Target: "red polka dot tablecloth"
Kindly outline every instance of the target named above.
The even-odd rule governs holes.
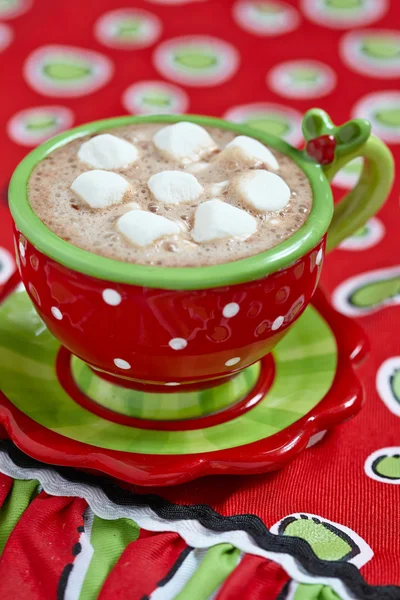
[[[208,599],[224,600],[269,598],[284,600],[400,599],[400,354],[399,350],[400,292],[398,185],[379,214],[326,258],[322,280],[335,308],[360,323],[371,341],[370,355],[358,371],[366,393],[366,404],[357,417],[332,431],[280,472],[254,476],[205,478],[180,486],[149,491],[123,486],[94,475],[43,465],[21,453],[8,439],[0,441],[0,597],[24,599]],[[0,0],[0,123],[0,288],[6,286],[15,269],[6,192],[12,171],[29,150],[51,136],[80,123],[121,114],[193,113],[219,116],[276,134],[301,147],[301,115],[313,105],[325,109],[337,124],[357,116],[371,120],[373,131],[389,144],[396,160],[400,159],[400,6],[396,0],[151,0],[128,1]],[[356,183],[362,165],[356,159],[335,177],[334,190],[337,197]],[[349,301],[357,292],[359,302]],[[369,288],[368,302],[362,293]]]

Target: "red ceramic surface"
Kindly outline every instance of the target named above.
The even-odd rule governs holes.
[[[318,283],[325,244],[325,238],[310,252],[288,267],[256,281],[205,290],[163,290],[110,282],[84,275],[61,265],[38,251],[22,234],[15,232],[15,242],[18,250],[21,276],[30,297],[49,330],[74,354],[95,368],[139,382],[152,384],[204,382],[229,376],[261,359],[272,349],[302,313],[310,301]]]

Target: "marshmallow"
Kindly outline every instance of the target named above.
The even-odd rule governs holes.
[[[194,162],[200,159],[203,155],[212,152],[218,147],[204,128],[196,124],[188,122],[180,122],[175,124],[167,126],[157,131],[153,138],[153,142],[159,151],[171,158],[182,163]]]
[[[126,193],[130,188],[130,184],[125,178],[118,174],[111,172],[100,170],[92,170],[80,174],[73,182],[71,186],[71,190],[92,208],[99,209],[104,208],[119,203],[123,200]]]
[[[128,203],[123,205],[123,208],[127,210],[132,210],[141,209],[141,206],[136,202],[130,202]]]
[[[180,233],[180,227],[172,221],[162,216],[157,215],[153,213],[141,210],[133,210],[126,213],[119,218],[117,222],[117,229],[133,244],[141,247],[146,246],[163,237]]]
[[[214,198],[199,205],[195,214],[194,227],[192,231],[192,236],[195,242],[207,242],[216,239],[230,237],[245,238],[255,233],[257,227],[257,223],[255,218],[245,211],[222,201],[216,198]]]
[[[198,173],[210,167],[210,165],[208,162],[200,161],[199,162],[193,163],[186,167],[186,171],[189,172],[194,173]]]
[[[221,153],[219,158],[224,158],[224,156],[229,156],[230,152],[233,150],[239,151],[244,160],[256,166],[262,164],[273,170],[279,169],[279,165],[275,157],[268,148],[256,139],[246,136],[238,136],[227,144]]]
[[[163,171],[152,176],[148,181],[148,187],[156,200],[168,204],[177,204],[195,201],[202,194],[203,189],[196,177],[189,173],[170,170],[172,171]]]
[[[137,148],[127,141],[110,134],[102,134],[92,138],[86,142],[82,144],[78,152],[78,158],[91,167],[98,169],[104,169],[109,170],[123,168],[136,161],[138,154]]]
[[[209,192],[214,196],[218,196],[228,185],[230,181],[221,181],[223,182],[214,183],[210,184]]]
[[[262,170],[253,170],[238,177],[238,190],[241,197],[252,208],[258,211],[276,211],[281,210],[288,204],[291,194],[290,188],[281,177],[273,173]]]

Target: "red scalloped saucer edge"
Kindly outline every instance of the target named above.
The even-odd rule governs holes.
[[[20,450],[37,460],[56,465],[88,469],[98,471],[129,483],[144,486],[164,486],[184,483],[202,476],[216,474],[255,474],[279,469],[292,460],[306,447],[312,436],[350,419],[361,409],[363,402],[363,391],[362,386],[354,371],[354,366],[365,357],[368,350],[368,341],[363,331],[356,322],[334,311],[319,288],[313,299],[313,304],[332,327],[338,344],[338,361],[336,374],[329,392],[309,413],[279,433],[259,441],[229,449],[186,455],[149,455],[104,449],[70,439],[45,428],[31,419],[14,406],[0,390],[0,421],[10,438]]]

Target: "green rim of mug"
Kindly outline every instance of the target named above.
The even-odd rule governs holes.
[[[150,288],[184,290],[203,289],[241,283],[258,279],[288,266],[314,248],[326,233],[333,214],[333,204],[331,188],[320,166],[308,158],[306,154],[294,148],[278,137],[217,118],[194,115],[153,115],[149,116],[126,116],[96,121],[69,130],[47,141],[29,153],[16,169],[11,180],[9,190],[10,209],[17,228],[39,251],[66,267],[78,272],[107,281],[144,286]],[[193,267],[167,267],[139,265],[106,258],[79,248],[62,239],[49,230],[33,211],[28,200],[27,189],[29,178],[35,166],[53,151],[75,139],[111,128],[142,123],[173,123],[180,121],[189,121],[204,126],[217,127],[255,138],[263,143],[288,155],[303,171],[309,179],[313,195],[312,211],[302,227],[286,240],[271,249],[244,259],[217,265]]]

